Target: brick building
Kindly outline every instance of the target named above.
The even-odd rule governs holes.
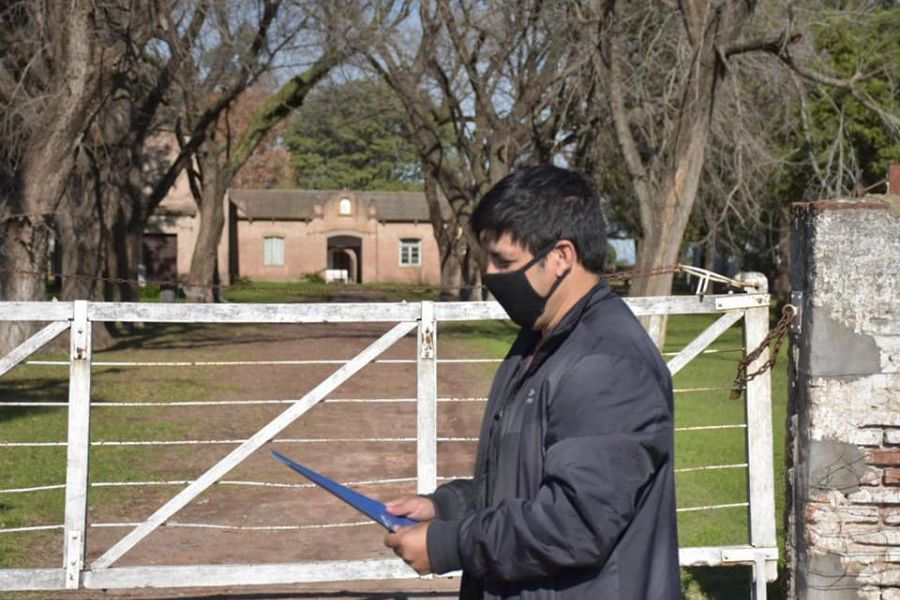
[[[325,190],[233,190],[226,195],[226,223],[218,255],[220,279],[226,284],[239,277],[261,280],[295,280],[315,273],[328,279],[354,282],[388,282],[440,285],[440,259],[424,194],[420,192],[372,192]],[[188,191],[177,185],[150,221],[145,235],[144,258],[147,280],[185,279],[189,271],[191,257],[198,233],[199,219]]]

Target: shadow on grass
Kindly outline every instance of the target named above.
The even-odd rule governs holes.
[[[36,378],[5,381],[0,382],[0,406],[5,402],[35,403],[40,402],[57,402],[64,407],[67,403],[68,395],[68,379],[57,379]],[[51,411],[60,410],[52,407],[34,407],[17,406],[13,407],[4,407],[0,412],[0,422]]]
[[[332,303],[420,301],[424,300],[439,301],[444,299],[437,288],[411,286],[402,284],[352,284],[344,286],[332,284],[271,283],[255,282],[245,286],[237,285],[224,292],[227,302],[242,303]]]
[[[751,598],[752,568],[748,566],[734,566],[732,567],[696,567],[683,569],[682,586],[682,595],[685,600],[703,599],[714,600],[738,600],[744,598]],[[777,581],[767,583],[767,600],[782,600],[786,597],[783,593],[783,584],[785,576],[784,569],[779,565]]]
[[[498,321],[447,322],[439,324],[442,332],[463,336],[469,336],[483,338],[491,338],[508,339],[512,343],[520,328],[509,321]]]
[[[245,324],[234,324],[230,327],[243,327],[243,331],[229,330],[229,325],[189,324],[149,323],[143,327],[116,337],[113,343],[96,354],[110,353],[131,350],[174,350],[197,349],[226,346],[230,348],[252,344],[276,342],[307,341],[326,339],[373,339],[373,330],[349,330],[345,328],[332,327],[329,331],[315,330],[293,334],[276,333],[277,324],[271,324],[272,330],[264,329],[265,325],[255,325],[252,333],[248,332]]]

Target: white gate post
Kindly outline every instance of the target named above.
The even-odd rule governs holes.
[[[91,324],[87,318],[87,301],[75,301],[71,330],[68,414],[67,459],[64,547],[65,586],[68,590],[80,588],[80,575],[84,565],[88,478],[89,430],[91,383]]]
[[[747,447],[750,545],[756,548],[772,548],[776,546],[772,423],[771,388],[771,370],[767,370],[746,383],[745,397],[747,420]],[[745,352],[750,353],[763,342],[769,331],[769,306],[756,307],[745,310],[744,344]],[[777,577],[777,562],[770,560],[765,562],[765,573],[759,573],[761,561],[757,560],[754,567],[754,581],[752,597],[758,600],[765,599],[765,581],[774,581]],[[767,281],[764,275],[757,273],[746,273],[735,277],[756,287],[757,293],[767,293]],[[769,352],[766,348],[756,360],[748,366],[747,373],[754,373],[769,359]]]
[[[428,494],[435,490],[437,479],[437,372],[436,349],[437,325],[434,316],[434,302],[424,300],[421,304],[421,317],[418,330],[417,357],[417,493]]]

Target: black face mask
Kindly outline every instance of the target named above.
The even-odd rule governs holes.
[[[555,243],[537,255],[521,268],[511,272],[484,274],[483,281],[485,285],[507,313],[512,321],[524,328],[532,329],[540,316],[544,311],[548,300],[571,270],[568,270],[558,277],[546,296],[539,295],[531,285],[526,276],[528,270],[555,248]]]

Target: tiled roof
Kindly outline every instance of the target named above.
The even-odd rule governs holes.
[[[234,189],[229,190],[230,199],[247,218],[262,220],[294,220],[311,219],[314,213],[314,205],[323,203],[331,196],[331,192],[304,190]]]
[[[384,221],[429,221],[429,213],[427,201],[423,192],[357,192],[357,197],[365,207],[369,201],[374,201],[378,218]]]
[[[367,191],[362,192],[333,190],[267,189],[231,189],[229,193],[232,201],[246,218],[264,220],[294,220],[311,219],[314,215],[314,206],[323,204],[344,194],[348,194],[357,198],[360,207],[363,211],[374,201],[378,220],[386,221],[429,221],[428,205],[423,192],[399,191],[395,192]]]

